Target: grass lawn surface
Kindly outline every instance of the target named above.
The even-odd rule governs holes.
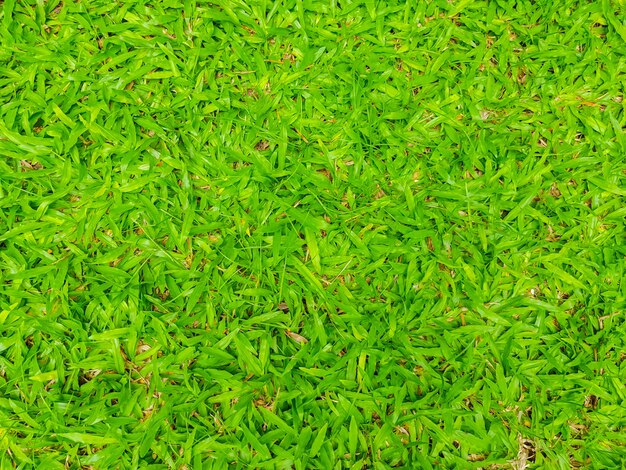
[[[619,1],[533,1],[221,0],[203,1],[3,0],[0,9],[0,469],[323,469],[452,468],[517,469],[624,468],[626,464],[626,101],[626,4]]]

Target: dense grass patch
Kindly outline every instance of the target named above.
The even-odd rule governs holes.
[[[626,150],[624,86],[626,79],[626,10],[619,1],[362,1],[316,0],[113,1],[3,0],[0,25],[0,469],[25,468],[322,468],[621,468],[625,463]]]

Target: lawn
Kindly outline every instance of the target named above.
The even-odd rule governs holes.
[[[0,9],[0,469],[370,469],[403,468],[519,469],[622,468],[626,465],[626,4],[619,1],[220,0],[204,1],[3,0]]]

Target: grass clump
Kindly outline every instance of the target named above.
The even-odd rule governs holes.
[[[45,2],[4,0],[0,15],[0,444],[0,468],[174,468],[619,468],[625,464],[625,188],[626,11],[620,2],[532,1],[212,1]]]

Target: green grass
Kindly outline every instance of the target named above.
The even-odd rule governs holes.
[[[626,132],[626,7],[619,1],[435,1],[317,0],[111,1],[3,0],[0,21],[0,470],[13,469],[391,468],[623,468],[626,464]]]

